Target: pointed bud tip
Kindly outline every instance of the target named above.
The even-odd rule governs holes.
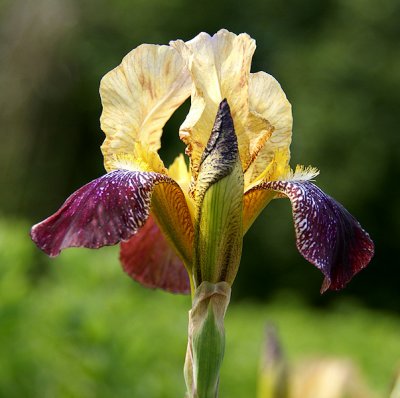
[[[204,163],[212,163],[215,168],[231,169],[238,157],[238,144],[229,105],[226,99],[223,99],[219,105],[215,120],[209,139],[202,155],[201,163],[202,167]]]
[[[224,137],[232,136],[237,143],[236,133],[235,133],[233,121],[230,109],[230,107],[226,98],[224,98],[219,105],[213,130],[213,132],[219,127],[221,135]]]
[[[228,102],[226,98],[225,98],[220,102],[219,106],[219,110],[218,113],[221,112],[226,112],[226,111],[230,113],[230,108]]]

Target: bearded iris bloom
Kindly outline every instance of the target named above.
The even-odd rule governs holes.
[[[317,169],[299,167],[293,172],[289,166],[292,120],[291,107],[278,82],[265,72],[250,73],[251,58],[256,44],[247,34],[235,35],[223,29],[212,37],[203,32],[189,42],[175,41],[168,46],[141,45],[126,56],[121,64],[102,79],[100,90],[103,107],[101,126],[107,137],[102,147],[107,174],[89,183],[71,195],[57,213],[32,228],[31,236],[39,247],[51,256],[57,256],[63,248],[80,246],[94,248],[121,243],[121,260],[126,271],[135,279],[147,286],[185,293],[201,282],[193,268],[194,239],[199,203],[196,203],[202,156],[209,140],[217,113],[226,119],[232,117],[237,144],[243,176],[242,213],[243,235],[261,211],[274,198],[287,197],[291,200],[298,251],[321,271],[325,277],[322,289],[340,289],[359,271],[367,265],[373,254],[373,243],[357,221],[338,203],[310,182],[318,173]],[[188,169],[181,154],[167,170],[158,154],[163,127],[173,113],[191,95],[191,109],[180,129],[180,138],[186,143],[190,164]]]
[[[94,248],[121,243],[120,259],[126,272],[143,285],[183,293],[191,292],[196,303],[196,292],[203,282],[213,284],[201,297],[224,294],[229,302],[229,289],[235,278],[240,260],[243,236],[263,209],[275,198],[288,198],[291,202],[298,250],[306,260],[315,265],[325,275],[321,291],[342,289],[372,258],[374,248],[371,239],[349,212],[310,181],[319,173],[315,168],[298,166],[293,171],[289,166],[292,125],[291,106],[278,82],[265,72],[249,73],[256,42],[246,34],[235,35],[223,29],[212,37],[203,32],[188,42],[177,40],[166,46],[144,44],[131,51],[119,66],[103,77],[100,87],[102,103],[101,127],[106,136],[102,149],[107,173],[84,186],[71,195],[56,213],[32,228],[31,235],[36,244],[51,257],[68,247],[83,247]],[[188,166],[182,153],[167,169],[158,155],[163,127],[177,108],[190,96],[191,102],[190,110],[180,129],[180,137],[187,146]],[[223,317],[226,307],[218,314]]]

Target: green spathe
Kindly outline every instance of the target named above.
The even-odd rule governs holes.
[[[195,192],[197,206],[196,213],[194,248],[194,276],[196,287],[204,281],[215,283],[225,281],[232,285],[239,266],[242,248],[243,228],[243,193],[244,189],[243,172],[240,160],[237,140],[229,107],[227,101],[223,100],[219,107],[211,134],[206,148],[203,154]]]
[[[230,299],[231,288],[229,284],[225,282],[221,282],[214,284],[207,282],[203,282],[196,290],[191,311],[189,313],[189,335],[188,346],[185,364],[185,376],[189,398],[216,398],[218,394],[219,373],[224,354],[225,344],[224,318]]]

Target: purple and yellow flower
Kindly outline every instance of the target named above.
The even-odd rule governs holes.
[[[272,199],[287,197],[291,203],[298,250],[304,258],[317,267],[324,275],[322,290],[343,288],[353,276],[367,265],[373,256],[373,242],[357,221],[346,209],[311,182],[319,174],[315,168],[298,166],[293,170],[289,167],[292,126],[291,106],[278,82],[266,72],[249,73],[256,42],[246,34],[236,35],[222,29],[212,37],[203,32],[188,42],[178,40],[166,45],[141,45],[129,53],[119,66],[103,77],[100,87],[102,103],[101,127],[106,136],[102,149],[107,173],[74,192],[56,213],[32,228],[31,235],[36,244],[51,257],[68,247],[83,247],[94,248],[121,243],[120,259],[126,272],[144,285],[181,293],[193,292],[204,281],[233,283],[240,260],[243,236]],[[177,108],[191,97],[190,111],[180,128],[179,136],[187,146],[188,166],[182,153],[168,169],[158,155],[163,127]]]

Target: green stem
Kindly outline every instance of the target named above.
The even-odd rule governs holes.
[[[193,300],[191,312],[189,310],[189,329],[188,344],[184,371],[186,384],[188,389],[187,398],[217,398],[218,394],[219,377],[220,369],[224,355],[225,341],[224,319],[227,307],[229,303],[231,290],[229,284],[225,282],[221,282],[214,284],[207,282],[203,282],[196,290]]]

